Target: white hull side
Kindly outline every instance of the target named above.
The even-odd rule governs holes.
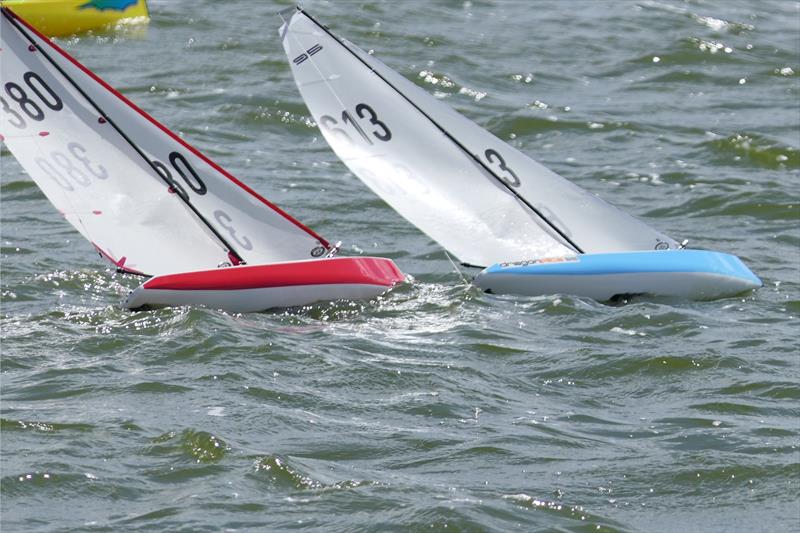
[[[362,300],[374,298],[388,291],[391,288],[383,285],[359,284],[317,284],[276,287],[229,290],[181,290],[147,289],[141,286],[130,293],[123,305],[127,308],[134,309],[145,306],[182,306],[186,305],[199,306],[239,313],[255,312],[275,308],[281,308],[307,305],[318,301],[347,300]]]

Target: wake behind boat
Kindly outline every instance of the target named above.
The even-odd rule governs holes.
[[[279,32],[298,88],[327,142],[350,170],[400,214],[469,265],[492,265],[477,276],[474,283],[488,292],[536,295],[563,293],[606,299],[619,295],[644,293],[693,298],[711,298],[730,295],[761,286],[761,282],[735,257],[696,249],[688,253],[672,238],[566,180],[467,119],[350,42],[338,37],[299,7],[280,13],[285,21]],[[736,268],[728,268],[735,258]]]
[[[338,248],[255,192],[139,108],[7,8],[2,8],[0,27],[0,72],[2,81],[0,138],[59,212],[109,261],[123,272],[156,276],[134,291],[124,305],[133,308],[148,305],[206,305],[233,311],[249,311],[303,305],[319,300],[371,298],[382,293],[404,278],[388,258],[332,258]]]

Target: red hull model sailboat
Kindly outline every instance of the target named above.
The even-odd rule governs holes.
[[[0,138],[51,202],[76,229],[108,260],[123,272],[155,276],[130,293],[124,305],[131,308],[153,305],[204,305],[236,312],[303,305],[322,300],[374,298],[405,278],[390,259],[367,257],[334,257],[337,248],[255,192],[140,109],[7,8],[2,8],[0,27]]]

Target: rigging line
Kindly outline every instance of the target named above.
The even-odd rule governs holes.
[[[467,280],[454,261],[446,249],[443,249],[446,256],[456,272],[464,283],[466,285],[470,285],[470,284]]]
[[[119,134],[147,164],[159,178],[172,188],[172,184],[161,174],[155,164],[144,153],[101,108],[62,68],[28,33],[18,22],[14,13],[4,6],[1,12],[29,42],[39,50],[42,54],[74,88],[96,109],[106,122],[112,126]],[[177,194],[181,200],[210,231],[227,250],[243,263],[245,262],[240,255],[197,209],[190,201]]]
[[[504,187],[543,221],[577,252],[583,254],[583,249],[579,246],[526,199],[522,196],[511,186],[494,173],[482,160],[468,149],[443,127],[408,97],[373,68],[362,58],[342,42],[343,41],[307,12],[297,5],[297,11],[305,15],[358,60],[403,98],[435,126],[452,142],[466,154],[485,171]]]

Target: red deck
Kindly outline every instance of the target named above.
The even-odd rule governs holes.
[[[376,285],[390,287],[399,282],[405,280],[404,276],[391,260],[383,258],[367,257],[342,257],[266,265],[241,266],[194,272],[157,276],[144,283],[143,288],[151,290],[241,290],[276,287],[334,284],[351,284]]]

